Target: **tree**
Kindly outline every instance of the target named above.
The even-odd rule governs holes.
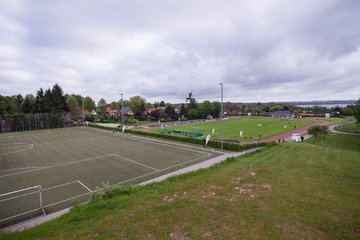
[[[358,124],[360,124],[360,98],[355,104],[353,110],[353,115],[355,119],[356,119]]]
[[[193,108],[192,108],[188,110],[188,117],[191,119],[198,119],[199,117],[199,113],[197,109]]]
[[[327,126],[323,126],[317,125],[319,126],[313,126],[308,129],[308,134],[312,136],[314,136],[316,142],[317,139],[324,139],[328,133],[328,128]]]
[[[133,111],[135,115],[139,117],[145,110],[146,103],[146,99],[139,96],[134,96],[129,99],[129,105],[132,110]]]
[[[216,101],[217,102],[214,102],[212,103],[213,107],[213,111],[212,116],[216,118],[218,118],[220,115],[221,109],[221,105],[220,103]]]
[[[90,112],[95,109],[95,103],[91,97],[87,96],[86,96],[84,100],[84,109],[85,109]]]
[[[2,97],[0,94],[0,114],[13,114],[19,111],[19,109],[17,105],[16,98],[17,97],[12,97],[6,96]]]
[[[19,110],[21,110],[21,105],[24,99],[23,98],[21,94],[18,94],[16,97],[16,103]]]
[[[172,118],[176,118],[175,113],[176,113],[174,108],[171,104],[167,104],[165,108],[165,113],[166,113],[168,117]]]
[[[120,105],[119,102],[114,101],[110,103],[110,107],[114,110],[118,110]]]
[[[35,104],[35,97],[33,95],[29,94],[24,98],[24,100],[21,107],[23,113],[33,113]]]
[[[104,114],[105,110],[106,110],[107,104],[105,100],[106,99],[101,98],[98,103],[97,106],[100,110],[101,114]]]
[[[197,107],[196,100],[193,96],[193,95],[191,91],[188,95],[187,99],[186,97],[186,102],[189,102],[188,106],[188,110],[189,109],[195,108],[194,109]]]
[[[187,115],[187,110],[186,112],[185,104],[182,104],[180,110],[180,116],[183,117]]]
[[[154,108],[158,108],[159,105],[158,102],[155,102],[153,106]]]
[[[208,116],[213,114],[213,110],[214,110],[213,104],[209,101],[208,102],[207,100],[203,102],[200,106],[201,111],[203,116],[201,117],[206,118]]]
[[[161,107],[165,107],[165,105],[166,105],[164,101],[161,101],[159,105]]]
[[[57,112],[66,111],[67,109],[67,108],[64,95],[63,96],[63,91],[61,87],[57,84],[56,83],[53,87],[51,92],[52,94],[53,111]]]
[[[79,113],[79,108],[80,110],[79,104],[75,95],[70,95],[67,100],[67,102],[70,112],[71,115],[77,117]]]
[[[50,89],[50,88],[45,91],[44,100],[43,112],[49,112],[53,113],[54,111],[54,106],[52,97],[52,93]]]
[[[39,88],[41,89],[37,91],[35,102],[35,107],[34,111],[37,113],[39,113],[43,112],[44,108],[45,98],[44,92],[42,88]]]

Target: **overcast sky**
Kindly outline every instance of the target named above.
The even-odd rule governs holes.
[[[0,95],[33,94],[41,87],[45,89],[58,83],[65,92],[91,96],[96,101],[103,97],[108,102],[120,99],[119,93],[124,93],[125,98],[139,94],[149,101],[183,102],[190,91],[197,100],[220,100],[220,82],[224,83],[224,101],[242,102],[291,101],[295,100],[360,99],[360,0],[263,0],[259,1],[241,0],[126,0],[53,0],[0,0]]]

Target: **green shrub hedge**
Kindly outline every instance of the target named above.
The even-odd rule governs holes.
[[[126,129],[125,132],[126,133],[151,137],[171,140],[201,145],[205,145],[205,138],[199,139],[201,138],[190,138],[174,135],[161,134],[150,132],[137,131],[132,129]],[[247,149],[251,149],[253,148],[276,144],[275,142],[266,142],[268,143],[262,142],[250,143],[240,144],[224,142],[222,147],[226,150],[233,151],[242,151]],[[121,129],[112,127],[104,126],[99,125],[90,123],[89,126],[91,127],[112,131],[121,131]],[[221,142],[219,141],[210,140],[208,143],[208,147],[214,148],[221,149]]]

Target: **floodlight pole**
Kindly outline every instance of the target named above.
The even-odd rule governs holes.
[[[221,89],[221,106],[220,121],[220,129],[221,145],[221,151],[223,151],[223,110],[224,112],[223,107],[223,83],[220,83]]]
[[[121,113],[122,125],[122,129],[124,126],[124,116],[123,112],[124,108],[123,103],[123,94],[119,94],[121,95]]]
[[[83,126],[85,126],[85,121],[84,118],[85,120],[84,113],[84,102],[85,98],[82,97],[82,114]]]

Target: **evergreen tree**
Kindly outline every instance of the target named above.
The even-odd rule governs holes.
[[[51,112],[52,114],[54,111],[54,106],[53,102],[52,93],[50,89],[50,88],[45,91],[44,99],[43,112],[47,113]]]
[[[187,110],[186,112],[185,104],[182,104],[180,110],[180,116],[182,117],[187,115]]]
[[[98,103],[97,106],[100,110],[101,114],[104,114],[105,110],[106,110],[107,104],[105,100],[106,99],[101,98]]]
[[[53,109],[55,112],[59,112],[66,111],[67,109],[67,108],[64,95],[63,96],[63,91],[61,87],[57,84],[55,84],[52,89],[51,94],[52,92],[52,97]]]
[[[16,97],[16,103],[19,110],[20,112],[21,110],[21,106],[24,99],[23,98],[21,94],[18,94]]]
[[[197,102],[195,98],[194,99],[193,95],[191,91],[186,99],[186,102],[189,102],[188,107],[188,109],[195,109],[197,106],[196,102],[197,104]]]
[[[29,94],[27,94],[22,104],[21,108],[23,113],[32,113],[34,112],[35,102],[35,97],[33,95]]]
[[[39,88],[41,89],[37,91],[35,102],[35,107],[34,111],[35,113],[39,113],[43,112],[44,108],[45,99],[44,92],[42,88]]]

